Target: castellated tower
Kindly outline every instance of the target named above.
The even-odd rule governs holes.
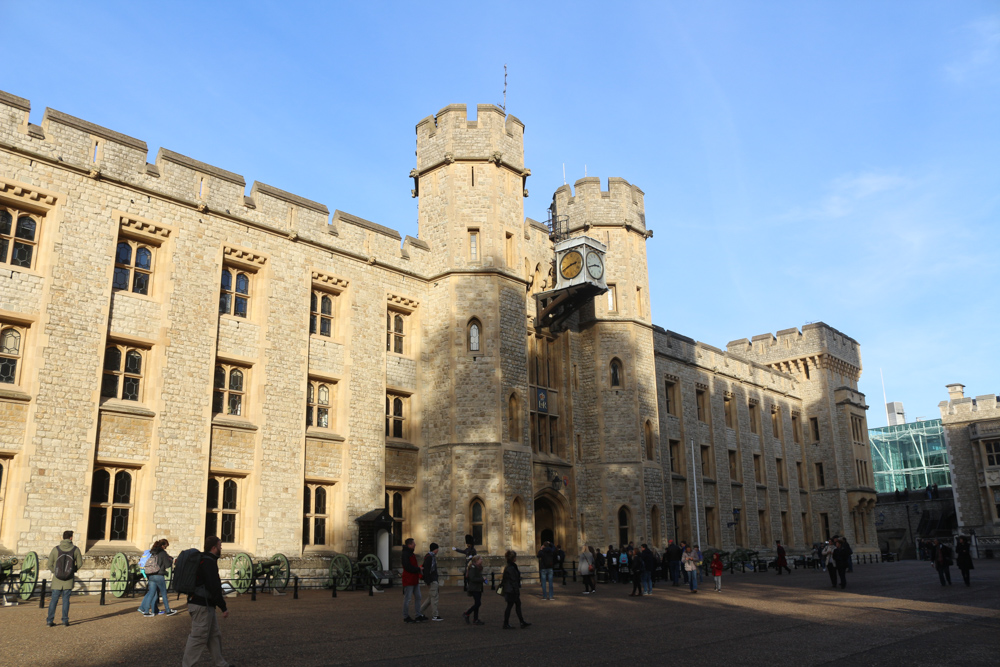
[[[648,279],[645,241],[653,234],[646,229],[642,191],[621,178],[608,178],[608,189],[602,192],[599,178],[589,177],[575,182],[575,192],[565,185],[555,192],[551,209],[554,222],[570,236],[589,236],[606,245],[606,280],[609,291],[584,308],[571,320],[565,336],[570,339],[572,406],[577,406],[572,415],[577,513],[582,523],[577,527],[581,542],[599,545],[626,543],[635,536],[662,535],[660,512],[654,508],[663,506],[663,480],[658,449],[657,405],[653,340],[648,297]],[[627,516],[618,517],[621,507]]]
[[[802,428],[804,441],[803,456],[811,490],[811,511],[819,537],[823,539],[835,534],[846,536],[852,545],[871,544],[874,531],[872,514],[876,499],[868,437],[865,396],[857,390],[862,368],[859,342],[821,322],[804,325],[801,332],[796,328],[778,331],[776,336],[770,333],[730,342],[727,347],[728,351],[794,377],[802,400],[802,418],[794,428]]]
[[[523,207],[525,180],[530,172],[523,167],[523,123],[492,105],[479,105],[477,120],[468,121],[465,105],[451,105],[416,125],[417,141],[414,196],[419,198],[419,238],[430,246],[428,298],[423,315],[423,405],[421,430],[423,438],[421,499],[427,521],[423,527],[428,540],[461,545],[465,534],[482,533],[481,552],[502,553],[505,546],[526,547],[526,535],[511,534],[530,519],[530,455],[526,447],[526,424],[519,414],[527,399],[525,346],[526,332],[526,288],[523,268],[527,254]]]

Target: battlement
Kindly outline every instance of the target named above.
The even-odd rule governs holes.
[[[732,341],[727,344],[727,351],[766,364],[771,364],[783,361],[828,355],[848,364],[859,371],[862,367],[858,341],[821,322],[803,325],[801,331],[797,328],[782,329],[775,334],[768,333],[754,336],[749,340],[745,338]]]
[[[647,232],[644,209],[644,192],[623,178],[609,177],[607,190],[602,190],[600,177],[586,177],[576,181],[572,189],[569,185],[562,186],[555,191],[551,208],[552,216],[568,216],[568,231],[585,231],[592,226],[623,226],[643,233]]]
[[[416,125],[417,145],[417,172],[421,174],[442,164],[466,161],[492,161],[498,166],[502,164],[519,173],[524,171],[523,137],[525,124],[493,104],[477,105],[477,120],[468,121],[466,104],[452,104],[443,108],[435,115],[424,118]]]
[[[946,423],[951,423],[972,420],[995,419],[1000,418],[1000,398],[994,394],[979,395],[974,398],[964,396],[964,386],[960,384],[948,385],[949,395],[949,400],[940,402],[939,407],[942,416],[942,420]],[[1000,428],[993,429],[1000,434]]]

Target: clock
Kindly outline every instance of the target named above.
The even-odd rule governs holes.
[[[570,280],[580,274],[583,266],[583,258],[579,251],[573,250],[563,255],[560,264],[560,272],[565,279]]]
[[[591,277],[596,280],[600,280],[604,272],[603,262],[601,256],[595,252],[589,252],[586,259],[587,270]]]

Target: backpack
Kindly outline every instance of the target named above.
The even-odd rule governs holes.
[[[69,550],[65,551],[56,546],[57,555],[55,568],[53,574],[55,578],[64,581],[69,581],[73,580],[76,569],[75,556],[76,548],[75,546]]]
[[[174,563],[173,574],[173,587],[176,592],[190,595],[194,595],[197,585],[196,581],[198,569],[201,559],[201,552],[195,548],[191,548],[183,551],[178,555]]]
[[[152,555],[148,550],[139,563],[147,576],[157,574],[163,574],[161,566],[161,561],[159,555]]]

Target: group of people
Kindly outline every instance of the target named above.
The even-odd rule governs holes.
[[[653,575],[660,569],[664,579],[669,579],[673,586],[679,586],[681,578],[693,593],[697,592],[703,558],[700,547],[681,541],[679,545],[670,539],[662,555],[643,543],[637,547],[631,542],[620,547],[610,545],[604,554],[590,545],[585,545],[579,557],[578,571],[584,584],[584,594],[596,594],[596,572],[606,567],[609,583],[626,582],[630,579],[633,585],[631,597],[649,596],[653,594]],[[550,542],[545,542],[538,554],[543,599],[553,599],[552,584],[553,567],[555,550]],[[717,591],[721,591],[722,558],[714,558],[708,565],[714,576]]]
[[[969,540],[966,536],[959,536],[954,550],[947,544],[935,538],[932,543],[932,565],[937,571],[942,586],[951,585],[951,577],[950,568],[953,564],[957,565],[962,574],[965,585],[970,587],[970,571],[974,568]]]
[[[401,557],[403,597],[403,620],[407,623],[444,620],[438,614],[439,580],[436,559],[440,546],[432,542],[421,566],[417,563],[415,539],[409,538],[404,541]],[[485,582],[483,558],[477,553],[471,535],[465,535],[466,549],[452,548],[467,557],[464,577],[466,591],[473,600],[472,606],[462,614],[467,624],[480,626],[485,624],[479,617]],[[502,628],[511,630],[510,620],[511,610],[515,611],[522,630],[532,625],[523,618],[520,596],[521,576],[516,560],[516,551],[508,550],[505,554],[505,566],[498,591],[504,598],[506,606]],[[421,602],[420,583],[421,579],[428,585],[429,593],[427,600]],[[412,599],[415,616],[411,617],[409,612]],[[433,616],[429,617],[424,612],[429,610]]]
[[[845,537],[834,536],[823,545],[820,555],[823,569],[829,574],[832,587],[836,588],[838,584],[838,576],[840,588],[846,588],[846,574],[852,570],[851,557],[853,551]]]

